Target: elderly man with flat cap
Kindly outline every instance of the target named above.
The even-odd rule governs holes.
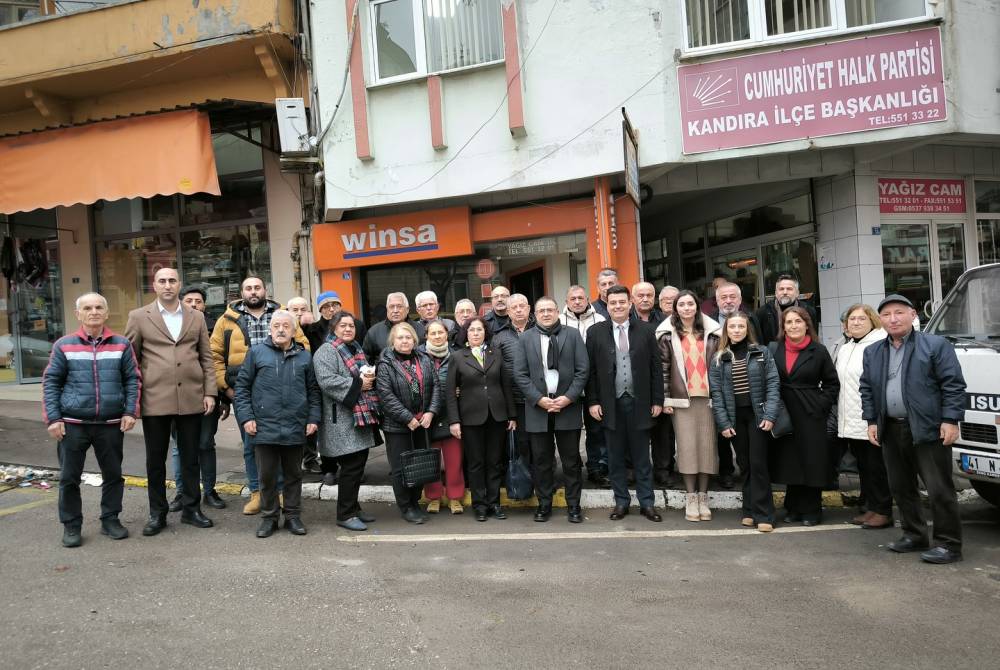
[[[903,537],[887,546],[896,553],[921,552],[921,559],[927,563],[946,564],[962,560],[962,531],[956,494],[952,478],[951,447],[959,435],[958,423],[964,416],[966,384],[953,346],[944,338],[914,330],[915,312],[911,300],[899,294],[889,294],[878,306],[879,317],[889,337],[869,346],[863,353],[863,371],[860,381],[863,419],[868,422],[868,438],[871,443],[882,448],[891,490],[900,512]],[[934,547],[930,546],[917,480],[918,474],[927,489],[933,522],[932,536]]]

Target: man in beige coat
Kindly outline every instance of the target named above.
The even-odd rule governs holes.
[[[199,446],[201,417],[214,411],[217,389],[209,337],[203,314],[179,302],[180,281],[176,268],[161,268],[154,276],[153,287],[158,300],[130,312],[125,331],[139,361],[144,383],[141,401],[143,430],[146,448],[146,464],[148,481],[149,519],[142,532],[146,536],[157,535],[166,525],[168,506],[165,485],[167,456],[172,425],[176,425],[177,441],[183,481],[199,482]],[[199,486],[182,487],[182,522],[200,528],[212,527],[213,522],[201,513]]]

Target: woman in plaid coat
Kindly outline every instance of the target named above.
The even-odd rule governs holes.
[[[337,509],[337,525],[353,531],[367,531],[366,523],[375,519],[362,511],[358,502],[358,494],[370,448],[382,443],[378,428],[378,401],[375,391],[374,370],[369,367],[356,336],[355,318],[349,313],[341,312],[332,319],[331,328],[334,338],[320,347],[313,357],[315,376],[322,393],[322,420],[320,425],[318,448],[325,465],[335,462],[340,468]]]

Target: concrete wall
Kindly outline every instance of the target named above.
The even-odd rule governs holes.
[[[82,294],[93,291],[95,287],[95,271],[91,262],[93,247],[87,206],[78,204],[70,207],[58,207],[57,212],[57,224],[59,228],[68,229],[58,231],[62,284],[64,325],[67,332],[74,330],[78,325],[75,315],[75,300]],[[69,231],[75,231],[77,242],[73,242],[73,232]],[[78,283],[73,282],[78,278]]]
[[[669,170],[676,189],[693,182],[710,187],[735,180],[717,167],[719,161],[732,159],[727,168],[759,181],[772,181],[771,172],[789,172],[789,177],[840,174],[854,162],[831,172],[821,158],[878,142],[925,140],[956,132],[996,133],[1000,102],[991,83],[1000,80],[1000,55],[993,34],[1000,23],[998,3],[973,0],[933,4],[943,22],[946,89],[950,103],[948,121],[686,156],[681,153],[680,118],[675,54],[683,44],[680,3],[645,1],[548,2],[517,0],[518,28],[524,87],[525,138],[512,138],[507,127],[503,66],[443,75],[445,150],[435,151],[431,145],[427,85],[421,76],[405,83],[371,86],[371,55],[367,3],[362,1],[358,37],[363,45],[369,130],[374,159],[362,162],[356,157],[350,85],[323,148],[326,159],[327,207],[334,211],[541,186],[564,183],[592,175],[618,173],[622,168],[620,106],[624,103],[640,136],[640,158],[645,180],[652,181]],[[315,68],[323,123],[328,122],[344,73],[347,28],[343,1],[315,3],[313,17]]]

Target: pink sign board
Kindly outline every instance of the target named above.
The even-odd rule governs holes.
[[[947,113],[939,28],[934,27],[902,33],[873,36],[678,67],[683,146],[683,153],[695,153],[946,120]]]
[[[900,178],[878,178],[878,187],[880,212],[886,214],[905,214],[966,213],[966,205],[965,182],[960,179],[922,179]]]

